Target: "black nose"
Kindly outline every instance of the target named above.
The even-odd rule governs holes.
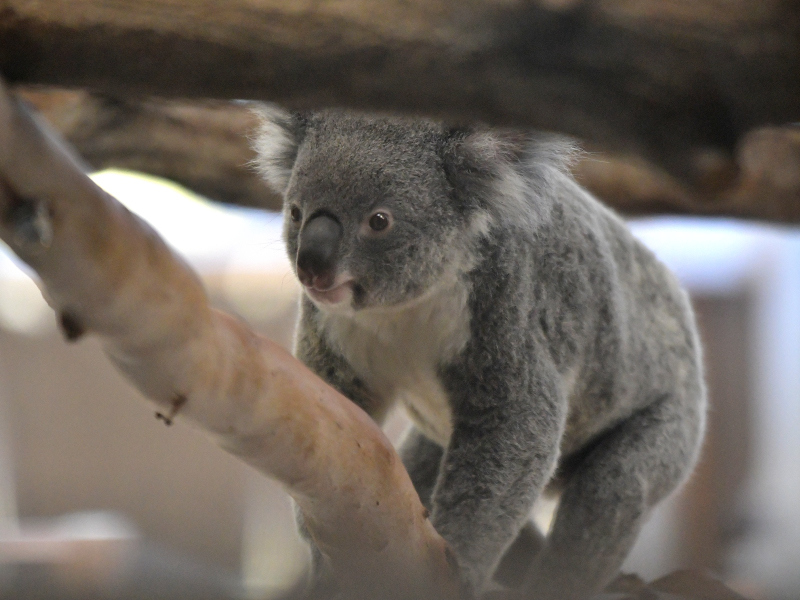
[[[332,287],[336,275],[335,270],[337,253],[342,235],[342,227],[338,220],[332,216],[323,213],[311,218],[304,226],[300,234],[297,258],[297,269],[298,277],[304,285],[322,290]]]

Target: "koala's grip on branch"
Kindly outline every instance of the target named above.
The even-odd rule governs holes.
[[[157,404],[162,418],[169,422],[178,414],[211,433],[221,446],[282,483],[301,507],[309,531],[328,558],[340,584],[352,597],[411,598],[457,598],[457,575],[449,561],[447,545],[435,532],[397,455],[378,427],[359,409],[272,341],[255,335],[237,320],[211,308],[198,278],[149,227],[92,182],[66,148],[43,128],[0,84],[0,237],[36,272],[68,340],[89,332],[101,336],[108,356],[142,392]]]

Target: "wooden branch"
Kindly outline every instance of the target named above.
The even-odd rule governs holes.
[[[753,129],[800,121],[800,13],[793,2],[754,0],[411,0],[347,0],[317,3],[270,0],[229,0],[223,7],[212,0],[146,0],[135,5],[109,0],[0,0],[0,70],[15,81],[86,87],[124,97],[147,95],[271,99],[298,107],[333,105],[417,113],[562,131],[614,152],[642,157],[683,184],[713,194],[739,176],[734,151]]]
[[[638,156],[614,154],[597,150],[586,154],[575,166],[575,177],[596,195],[622,213],[628,215],[640,215],[665,213],[716,216],[728,216],[787,223],[800,223],[800,127],[790,125],[783,127],[764,127],[751,131],[738,143],[732,164],[711,151],[703,160],[719,166],[709,168],[709,173],[718,172],[719,178],[702,185],[690,186]],[[730,177],[724,173],[725,169],[731,170]]]
[[[69,141],[92,168],[97,170],[111,167],[141,171],[173,180],[198,193],[218,201],[245,206],[278,209],[282,200],[269,189],[249,165],[255,156],[247,139],[256,128],[256,117],[241,104],[216,101],[183,101],[148,99],[143,101],[123,100],[62,89],[23,88],[15,90],[20,97],[35,107],[59,133]]]
[[[95,169],[110,166],[140,170],[172,179],[200,193],[224,202],[275,209],[280,207],[281,199],[269,191],[249,164],[255,157],[248,139],[255,127],[253,115],[242,103],[169,100],[121,101],[77,91],[18,88],[18,92],[53,124]],[[628,216],[667,213],[734,216],[782,222],[800,223],[800,127],[763,128],[746,135],[735,152],[733,165],[728,165],[726,158],[710,153],[703,159],[711,165],[707,171],[723,173],[721,180],[690,186],[638,156],[613,154],[592,147],[574,167],[578,180],[607,203]],[[734,169],[734,174],[723,172],[725,168]]]
[[[39,274],[48,301],[57,312],[65,336],[72,341],[88,331],[100,335],[111,360],[143,393],[157,404],[165,422],[184,416],[211,434],[221,446],[282,483],[299,504],[311,534],[328,557],[344,589],[355,597],[406,598],[456,598],[457,574],[448,560],[448,547],[434,530],[399,459],[387,439],[367,415],[270,340],[257,336],[236,320],[210,308],[198,278],[149,227],[94,184],[60,144],[47,136],[29,115],[7,95],[0,84],[0,237]]]

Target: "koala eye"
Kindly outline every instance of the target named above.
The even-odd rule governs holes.
[[[391,224],[391,216],[386,212],[377,212],[371,216],[368,222],[370,229],[376,232],[380,232],[386,230]]]
[[[290,216],[291,220],[295,223],[299,223],[302,219],[302,212],[300,208],[296,206],[292,206],[290,210]]]

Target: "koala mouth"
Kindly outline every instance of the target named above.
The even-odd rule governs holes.
[[[352,297],[354,282],[352,278],[346,278],[339,281],[335,281],[333,285],[324,289],[320,289],[314,286],[304,286],[305,291],[312,300],[320,304],[333,305],[339,304]]]

